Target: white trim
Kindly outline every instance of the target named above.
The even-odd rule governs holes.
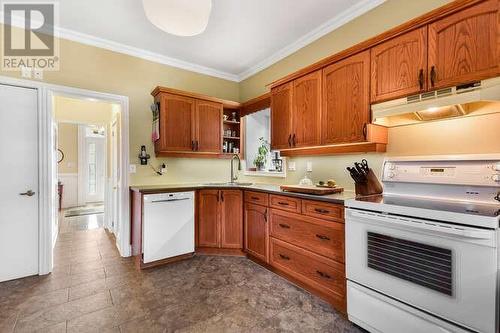
[[[116,240],[116,244],[122,256],[127,257],[131,255],[130,238],[130,212],[129,176],[128,172],[129,168],[129,102],[128,97],[124,96],[104,93],[76,88],[46,84],[48,95],[48,100],[51,101],[55,95],[76,98],[80,99],[91,98],[95,100],[117,104],[120,106],[120,115],[121,119],[120,126],[120,144],[119,179],[118,189],[119,191],[119,201],[120,207],[118,220],[119,228],[119,232],[115,234]]]
[[[352,6],[318,27],[296,40],[296,41],[281,49],[272,55],[254,65],[250,68],[238,74],[239,82],[240,82],[269,67],[315,41],[331,32],[354,19],[362,15],[385,2],[387,0],[364,0]]]
[[[129,104],[128,97],[63,86],[54,85],[41,82],[13,78],[0,75],[0,83],[15,86],[36,89],[38,93],[39,135],[39,236],[39,275],[51,273],[53,267],[52,230],[53,209],[56,205],[54,193],[55,189],[53,170],[55,166],[55,151],[53,151],[54,139],[52,131],[53,115],[53,96],[60,94],[71,97],[80,98],[94,98],[98,100],[119,104],[121,113],[120,170],[119,199],[121,208],[119,214],[120,234],[116,236],[118,248],[122,256],[127,257],[131,255],[130,242],[130,224],[129,209],[130,205],[129,190],[129,110]]]
[[[84,206],[86,203],[86,194],[85,192],[86,176],[84,171],[86,162],[85,149],[85,130],[86,126],[80,123],[78,126],[78,171],[77,190],[78,194],[77,195],[77,206]]]
[[[55,35],[61,38],[96,47],[132,56],[165,65],[219,78],[235,82],[240,82],[267,68],[334,30],[385,2],[387,0],[364,0],[357,3],[346,10],[340,13],[331,19],[265,59],[257,63],[248,69],[240,73],[236,74],[223,71],[160,54],[124,44],[71,30],[59,27],[55,27]],[[22,27],[20,21],[13,18],[12,25]],[[3,12],[0,10],[0,23],[3,23]]]

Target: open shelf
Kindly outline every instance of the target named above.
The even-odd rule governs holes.
[[[223,122],[224,124],[233,125],[238,125],[241,123],[238,121],[234,121],[224,120]]]
[[[236,137],[225,136],[222,138],[226,139],[233,140],[240,140],[240,137]]]

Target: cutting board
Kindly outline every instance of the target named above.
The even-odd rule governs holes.
[[[326,195],[343,192],[345,188],[339,187],[328,188],[326,187],[309,186],[293,185],[282,185],[280,186],[281,190],[288,192],[293,192],[306,194],[319,195]]]

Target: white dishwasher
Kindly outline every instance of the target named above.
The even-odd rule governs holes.
[[[148,263],[160,260],[194,252],[194,192],[178,192],[174,193],[165,193],[146,195],[144,196],[143,223],[143,236],[142,240],[143,262]]]

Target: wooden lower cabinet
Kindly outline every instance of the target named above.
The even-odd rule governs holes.
[[[343,205],[299,198],[285,195],[266,194],[250,191],[245,191],[245,251],[250,258],[324,299],[342,313],[346,313],[345,247],[344,241],[345,231]]]
[[[272,209],[270,215],[270,236],[301,247],[344,264],[344,224],[340,223],[332,222],[278,210]]]
[[[221,190],[207,189],[198,191],[197,230],[197,235],[196,244],[197,248],[234,249],[242,250],[243,246],[243,198],[242,191],[238,190]]]
[[[221,241],[220,248],[230,248],[243,249],[243,198],[242,191],[238,190],[223,190],[221,193]]]
[[[198,240],[197,245],[201,247],[211,247],[218,248],[220,243],[219,231],[220,227],[220,208],[219,210],[220,195],[219,190],[201,190],[198,194]]]
[[[245,248],[246,252],[259,259],[267,263],[269,262],[268,251],[269,244],[268,223],[268,207],[250,203],[246,203],[245,206],[244,218],[245,230]]]
[[[342,264],[286,242],[271,237],[270,242],[270,261],[271,265],[282,270],[282,271],[326,296],[339,310],[345,312],[345,307],[346,299],[345,295],[346,291],[345,268]]]

